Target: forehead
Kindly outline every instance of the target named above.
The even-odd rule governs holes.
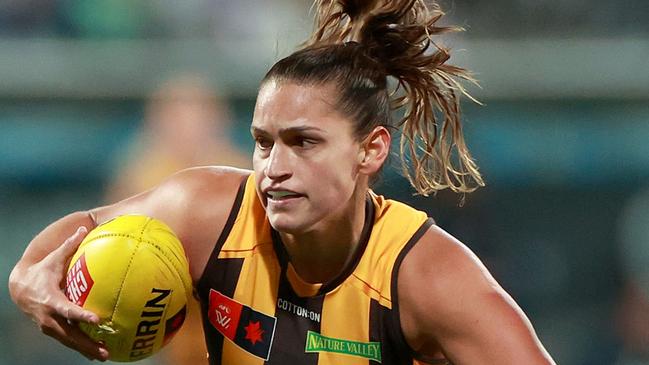
[[[259,129],[268,130],[298,126],[314,126],[326,131],[333,131],[337,129],[349,130],[351,125],[347,117],[338,111],[335,106],[337,95],[335,88],[329,85],[305,85],[287,81],[279,82],[271,80],[263,84],[259,92],[255,108],[252,126]]]

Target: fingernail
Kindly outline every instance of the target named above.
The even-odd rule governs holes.
[[[102,359],[106,360],[108,358],[109,354],[107,350],[103,348],[100,348],[99,351],[99,353]]]

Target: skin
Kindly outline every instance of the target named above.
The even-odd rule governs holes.
[[[279,231],[297,273],[307,282],[325,282],[335,277],[353,255],[359,241],[364,219],[364,203],[369,177],[378,172],[389,152],[390,134],[384,127],[377,127],[361,140],[354,138],[352,121],[333,108],[336,92],[332,85],[300,85],[290,82],[276,83],[271,80],[263,85],[260,91],[251,128],[256,144],[253,161],[258,195],[274,228]],[[102,346],[93,342],[67,321],[98,322],[95,315],[72,304],[61,293],[60,287],[69,258],[89,229],[117,215],[137,213],[155,217],[168,223],[183,242],[190,265],[190,272],[195,283],[200,278],[214,243],[222,230],[239,186],[249,171],[226,168],[209,167],[185,170],[171,177],[152,190],[112,205],[69,215],[52,224],[35,237],[12,272],[9,285],[12,299],[47,334],[88,357],[103,360],[109,355]],[[435,358],[443,355],[455,364],[554,364],[538,340],[529,322],[515,302],[508,296],[469,249],[437,226],[432,226],[405,258],[399,273],[398,294],[402,329],[408,343],[418,353]],[[268,194],[272,190],[293,192],[289,198],[274,198]]]
[[[270,81],[260,91],[251,129],[256,145],[253,162],[257,183],[257,192],[271,224],[280,234],[296,270],[308,282],[325,282],[337,274],[351,256],[360,238],[364,220],[365,198],[368,176],[377,171],[387,155],[390,138],[386,128],[379,127],[362,143],[353,137],[352,123],[332,108],[330,100],[335,100],[335,90],[331,87],[314,88],[288,83],[277,83]],[[270,189],[286,190],[298,193],[295,197],[280,199],[271,199],[266,192]],[[331,242],[341,243],[332,246]]]

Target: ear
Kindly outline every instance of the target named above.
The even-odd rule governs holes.
[[[391,136],[388,130],[382,126],[377,126],[371,131],[361,144],[361,147],[359,151],[359,172],[371,176],[380,170],[388,155],[391,142]]]

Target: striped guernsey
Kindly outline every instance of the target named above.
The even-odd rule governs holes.
[[[369,192],[366,202],[366,217],[359,245],[354,258],[338,277],[325,284],[311,284],[301,280],[290,263],[279,235],[270,225],[255,190],[254,176],[250,175],[242,184],[225,227],[213,251],[197,287],[200,298],[210,364],[236,365],[291,365],[414,364],[412,352],[406,343],[401,331],[396,294],[396,279],[399,266],[408,251],[434,222],[425,214],[396,201],[388,200]]]

